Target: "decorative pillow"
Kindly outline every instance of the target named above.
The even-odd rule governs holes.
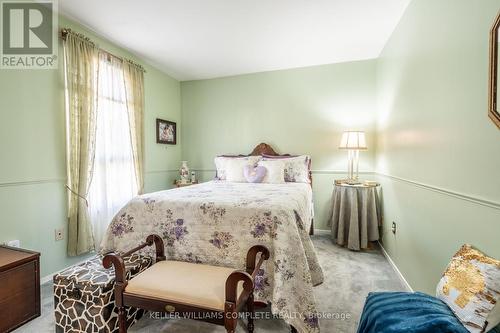
[[[258,166],[266,168],[266,173],[264,178],[262,182],[265,183],[285,183],[285,163],[280,160],[262,160],[258,162]]]
[[[226,162],[226,171],[225,169],[226,175],[226,181],[231,182],[247,182],[247,181],[244,175],[244,168],[247,166],[253,166],[251,161],[247,159],[232,159]]]
[[[246,165],[243,170],[245,179],[250,183],[261,183],[263,180],[266,174],[267,169],[265,167],[261,166]]]
[[[367,297],[360,320],[357,333],[457,333],[468,333],[467,330],[455,316],[449,307],[442,301],[434,297],[418,292],[413,293],[403,292],[370,292]]]
[[[309,174],[310,158],[308,155],[294,156],[295,157],[277,156],[263,155],[263,160],[280,160],[285,162],[285,182],[295,182],[310,183]]]
[[[437,287],[436,296],[445,302],[452,310],[465,327],[471,332],[482,332],[487,324],[487,320],[492,320],[489,316],[492,311],[499,301],[500,297],[500,261],[487,256],[470,245],[466,244],[455,254],[443,275]],[[490,322],[487,327],[493,327],[499,322]]]
[[[242,156],[244,157],[236,156],[219,156],[214,159],[214,160],[216,167],[216,179],[221,180],[226,180],[226,166],[227,162],[235,159],[246,160],[250,161],[250,163],[248,164],[256,165],[257,163],[261,158],[260,156]]]

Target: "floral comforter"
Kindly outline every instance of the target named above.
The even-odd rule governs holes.
[[[171,259],[244,269],[247,250],[255,244],[265,245],[271,251],[271,257],[256,276],[255,299],[272,303],[272,313],[278,315],[301,332],[319,332],[317,312],[312,287],[323,282],[323,274],[308,233],[312,215],[312,192],[309,184],[301,183],[269,184],[231,183],[220,181],[214,181],[187,187],[146,194],[132,199],[115,217],[109,227],[101,245],[103,251],[113,251],[123,252],[144,241],[147,235],[154,233],[163,236],[167,258]]]

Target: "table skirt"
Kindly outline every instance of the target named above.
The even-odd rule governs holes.
[[[328,223],[332,231],[332,235],[337,244],[341,245],[353,250],[358,250],[368,248],[368,242],[379,240],[379,227],[381,220],[377,188],[375,187],[357,187],[335,186],[333,194],[333,208],[331,218]]]

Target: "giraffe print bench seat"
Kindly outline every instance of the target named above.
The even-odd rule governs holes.
[[[118,313],[115,303],[114,288],[115,274],[113,269],[105,269],[102,265],[102,255],[97,255],[83,263],[70,267],[54,276],[54,296],[55,318],[56,326],[54,330],[58,333],[97,332],[101,333],[118,332]],[[124,258],[126,270],[127,279],[131,279],[152,265],[152,258],[134,254]],[[144,311],[140,309],[126,308],[127,326],[130,326],[143,316]]]

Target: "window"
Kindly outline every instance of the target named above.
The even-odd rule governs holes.
[[[124,77],[121,60],[104,53],[100,53],[99,60],[97,106],[97,123],[95,149],[94,172],[90,188],[89,199],[89,207],[96,247],[98,247],[109,224],[118,210],[137,194],[137,182],[136,182],[126,98]]]

